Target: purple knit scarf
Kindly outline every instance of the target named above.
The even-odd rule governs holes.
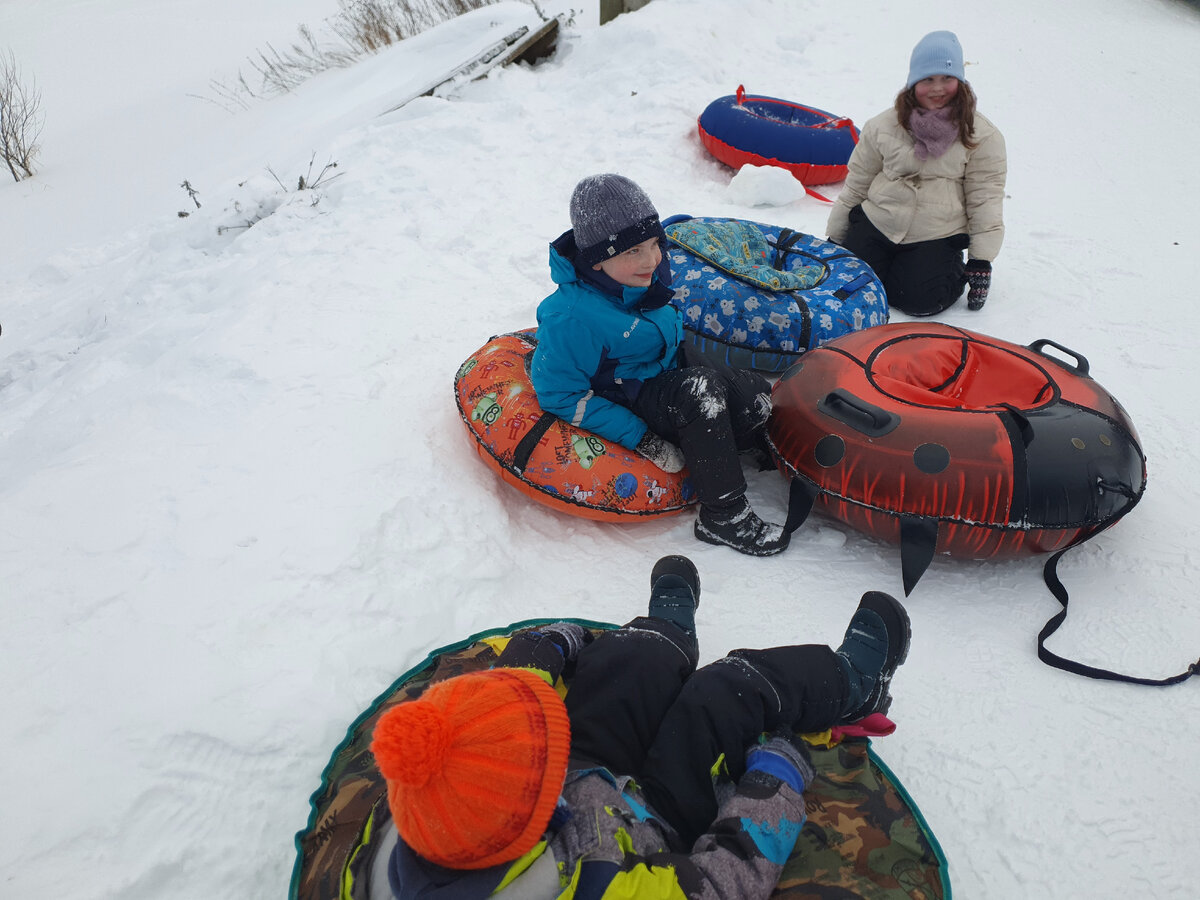
[[[934,110],[914,109],[910,117],[908,127],[914,142],[914,151],[917,158],[921,160],[940,157],[958,137],[958,124],[952,118],[953,112],[950,107],[944,107]]]

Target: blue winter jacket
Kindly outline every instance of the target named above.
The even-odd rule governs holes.
[[[647,424],[629,409],[644,381],[677,366],[678,347],[683,337],[682,313],[671,305],[671,270],[665,252],[649,288],[623,287],[601,272],[575,269],[576,249],[573,232],[567,232],[551,244],[549,258],[552,278],[560,287],[537,307],[537,344],[530,371],[540,408],[608,440],[633,450],[647,431]]]

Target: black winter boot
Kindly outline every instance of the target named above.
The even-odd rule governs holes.
[[[686,557],[678,555],[664,557],[657,561],[650,574],[651,594],[648,609],[648,616],[669,620],[690,634],[695,632],[694,613],[699,604],[700,590],[700,578],[695,565]]]
[[[789,545],[790,535],[781,526],[766,522],[757,516],[743,496],[728,509],[702,505],[694,526],[694,533],[697,538],[710,544],[725,545],[745,554],[757,556],[768,556],[782,552]]]
[[[852,617],[843,641],[835,653],[847,677],[849,692],[842,722],[855,722],[875,712],[886,713],[891,703],[889,688],[894,671],[906,660],[911,638],[911,627],[908,614],[898,600],[883,592],[871,591],[864,594],[856,611]]]

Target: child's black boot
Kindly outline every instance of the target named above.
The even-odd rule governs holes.
[[[686,557],[678,555],[664,557],[657,561],[650,574],[651,594],[648,609],[648,616],[670,620],[691,635],[695,632],[695,609],[699,606],[700,590],[700,578],[695,565]]]
[[[708,543],[727,546],[745,554],[757,556],[768,556],[782,552],[789,545],[790,535],[782,526],[763,521],[752,509],[743,496],[726,506],[702,505],[694,526],[694,533],[697,538]]]
[[[910,617],[898,600],[883,592],[871,591],[864,594],[851,620],[842,643],[835,653],[847,680],[848,694],[841,722],[855,722],[875,712],[886,713],[891,703],[889,688],[891,679],[897,667],[904,662],[908,652],[911,636]]]

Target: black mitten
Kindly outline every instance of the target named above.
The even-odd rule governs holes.
[[[983,307],[989,292],[991,280],[992,266],[990,262],[985,260],[969,259],[966,265],[965,272],[969,286],[968,299],[968,308],[973,311],[977,311]]]
[[[559,621],[539,627],[514,633],[494,664],[498,668],[532,668],[548,673],[552,680],[557,680],[559,676],[570,677],[573,673],[576,660],[580,651],[593,640],[593,633],[579,624]]]
[[[537,629],[557,646],[567,663],[574,662],[582,648],[592,641],[593,635],[589,630],[576,623],[562,622],[558,622],[543,626]]]

